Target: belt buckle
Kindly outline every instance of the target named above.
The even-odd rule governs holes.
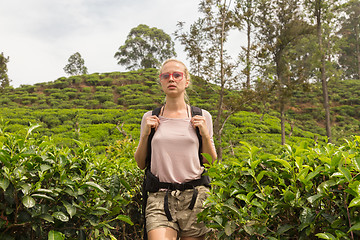
[[[184,191],[185,189],[185,185],[183,184],[175,183],[175,189],[177,190]]]

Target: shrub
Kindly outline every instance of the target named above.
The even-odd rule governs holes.
[[[0,101],[0,105],[7,105],[12,101],[8,98],[1,98]]]
[[[94,109],[99,108],[100,104],[101,103],[97,100],[89,100],[85,106],[85,108],[90,109]]]
[[[112,101],[105,101],[103,104],[103,108],[107,109],[111,109],[119,107],[118,106],[118,105]]]
[[[99,82],[99,80],[98,76],[91,76],[85,80],[86,84],[90,85],[91,86],[97,86]]]
[[[217,163],[209,166],[208,174],[212,179],[213,187],[204,212],[201,213],[201,219],[207,221],[209,226],[217,230],[217,238],[224,239],[314,239],[316,237],[326,239],[351,239],[352,234],[356,240],[360,237],[360,220],[359,216],[360,196],[360,149],[359,145],[360,137],[356,137],[352,140],[339,147],[331,144],[311,147],[306,143],[298,144],[293,146],[287,145],[279,156],[260,152],[259,148],[242,142],[247,153],[243,158],[232,158],[222,163]]]
[[[111,86],[113,83],[113,79],[111,78],[103,78],[105,79],[100,79],[99,81],[99,85],[104,86]]]
[[[106,158],[97,159],[94,153],[86,144],[76,141],[77,147],[72,150],[68,148],[57,148],[49,140],[32,138],[31,131],[37,126],[33,126],[23,135],[0,134],[0,210],[2,214],[0,220],[0,239],[45,239],[47,235],[49,239],[90,239],[127,238],[122,234],[129,228],[125,223],[132,225],[128,212],[131,205],[131,196],[134,192],[126,181],[123,167],[117,164],[122,163],[129,167],[128,158],[119,159],[115,162]],[[133,150],[128,142],[128,147],[123,146],[128,150]],[[133,240],[136,236],[128,234]]]
[[[82,83],[82,78],[79,76],[72,76],[68,78],[68,81],[72,83],[73,84],[77,85],[81,83]]]
[[[62,89],[67,87],[71,85],[70,84],[67,80],[66,78],[60,78],[62,79],[55,80],[53,86],[55,88]]]
[[[97,92],[112,93],[112,88],[107,86],[103,87],[105,86],[98,86],[96,87],[95,88],[96,92]]]
[[[67,92],[64,94],[66,94],[68,99],[75,99],[77,96],[78,95],[77,92]]]
[[[107,101],[111,101],[113,98],[113,94],[104,92],[96,92],[94,96],[94,98],[98,100],[101,103],[103,103]]]
[[[82,90],[82,92],[87,93],[91,93],[91,87],[83,87]]]

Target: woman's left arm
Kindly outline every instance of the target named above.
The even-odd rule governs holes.
[[[202,137],[202,153],[206,153],[210,155],[213,163],[217,156],[213,141],[212,122],[210,113],[206,113],[210,115],[210,117],[208,117],[208,122],[206,121],[206,117],[204,116],[197,115],[192,118],[191,122],[194,128],[197,127],[199,128],[200,134]],[[209,163],[205,157],[204,159],[205,163]]]

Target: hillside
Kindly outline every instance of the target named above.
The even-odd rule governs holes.
[[[0,112],[6,131],[13,132],[30,124],[38,124],[42,125],[37,130],[39,134],[50,136],[60,145],[73,145],[72,139],[84,140],[94,146],[101,152],[105,151],[106,146],[113,144],[116,140],[126,137],[131,137],[138,140],[141,117],[144,112],[162,104],[164,100],[164,96],[157,81],[157,71],[152,69],[127,72],[97,73],[86,75],[60,78],[52,82],[24,85],[17,88],[11,87],[4,89],[0,97]],[[235,157],[241,150],[240,141],[246,141],[270,151],[279,151],[280,135],[280,125],[277,111],[272,107],[262,120],[259,104],[255,101],[246,107],[247,111],[235,113],[229,120],[224,130],[224,153]],[[313,84],[308,92],[295,92],[291,105],[287,111],[287,117],[289,121],[286,125],[287,143],[292,143],[304,140],[312,142],[315,138],[324,143],[325,132],[322,117],[324,115],[321,100],[321,89],[317,84]],[[329,83],[333,127],[332,128],[334,138],[337,142],[354,134],[360,134],[360,81],[349,80],[338,83]],[[188,92],[191,104],[207,109],[215,116],[217,95],[214,90],[215,86],[207,83],[197,77],[193,77],[193,83]],[[275,107],[275,101],[270,104]]]
[[[15,107],[29,107],[33,109],[49,109],[53,108],[62,109],[82,108],[87,109],[151,109],[163,102],[164,96],[160,88],[156,69],[147,69],[122,73],[116,72],[100,74],[96,73],[82,76],[62,77],[52,82],[42,83],[38,83],[34,85],[23,85],[18,88],[9,87],[4,90],[0,98],[0,106],[12,108]],[[194,99],[197,103],[207,105],[211,108],[211,104],[215,102],[215,98],[209,99],[212,95],[206,95],[212,89],[203,82],[199,86],[198,82],[202,82],[198,78],[194,78],[194,87],[189,90],[189,94],[199,99]]]
[[[337,141],[352,135],[360,135],[360,80],[345,80],[338,82],[329,82],[328,86],[329,90],[330,105],[332,128],[332,135],[334,140]],[[326,135],[324,118],[325,114],[322,101],[322,90],[320,84],[313,84],[311,87],[311,91],[307,92],[297,92],[292,100],[292,107],[287,112],[289,118],[294,119],[302,129],[317,133],[321,135]]]

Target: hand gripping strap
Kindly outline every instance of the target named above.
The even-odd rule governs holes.
[[[155,133],[155,128],[152,128],[150,134],[148,138],[147,151],[147,155],[145,163],[147,168],[150,169],[151,161],[151,145],[152,139]],[[161,107],[157,107],[159,108],[155,108],[152,112],[152,116],[153,115],[159,116],[161,109]]]
[[[198,154],[201,167],[202,165],[203,167],[203,156],[201,155],[202,147],[202,137],[200,133],[199,128],[196,128],[196,132],[199,142],[199,147]],[[202,111],[199,107],[191,106],[191,110],[192,116],[194,116],[198,115],[202,116]]]
[[[142,210],[144,222],[144,224],[143,239],[146,240],[148,239],[146,227],[146,222],[145,211],[147,203],[148,196],[148,192],[146,189],[146,183],[147,177],[145,173],[142,189],[142,196],[143,200],[142,205]],[[147,152],[147,156],[145,162],[147,170],[150,171],[151,161],[151,142],[153,137],[155,133],[155,129],[153,127],[148,138]],[[152,112],[152,116],[153,115],[159,116],[161,109],[161,107],[157,107],[159,108],[155,108]]]

